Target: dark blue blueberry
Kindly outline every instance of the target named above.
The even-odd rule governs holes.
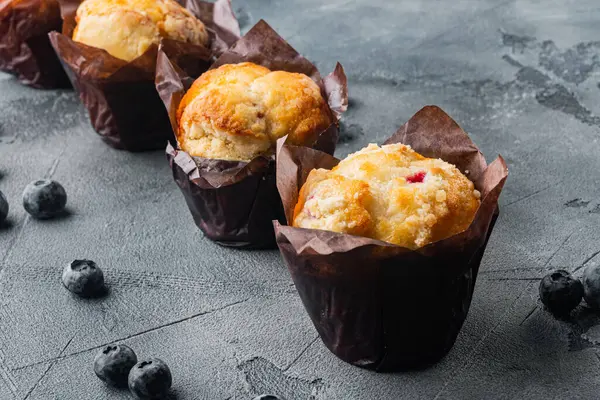
[[[62,281],[65,287],[70,291],[82,297],[92,297],[102,294],[105,288],[104,285],[104,276],[102,271],[92,260],[75,260],[65,267],[62,276]]]
[[[280,400],[280,398],[274,395],[268,394],[264,394],[262,395],[257,396],[252,400]]]
[[[27,185],[23,193],[23,205],[26,211],[35,218],[40,219],[44,219],[51,218],[61,213],[65,208],[67,201],[67,195],[63,187],[58,182],[49,180],[38,180]]]
[[[134,367],[137,362],[137,357],[134,351],[126,345],[108,345],[103,348],[96,356],[94,360],[94,372],[100,379],[110,385],[118,387],[126,387],[128,382],[128,377],[130,370]]]
[[[154,358],[140,362],[133,367],[130,372],[128,378],[128,382],[129,390],[135,398],[140,400],[153,399],[162,399],[168,392],[172,384],[172,376],[169,367],[160,359]]]
[[[2,192],[0,190],[0,226],[4,222],[8,214],[9,209],[9,205],[6,198]]]
[[[600,308],[600,265],[596,266],[590,266],[585,269],[583,273],[582,280],[584,291],[584,297],[586,302],[590,307],[595,308]]]
[[[580,303],[584,293],[584,289],[582,283],[578,280],[573,278],[570,273],[564,270],[559,270],[547,275],[541,280],[539,288],[539,295],[542,302],[548,309],[549,311],[558,316],[566,316]]]

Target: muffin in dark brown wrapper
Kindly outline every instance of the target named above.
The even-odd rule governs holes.
[[[174,138],[168,115],[154,85],[158,45],[150,45],[144,53],[130,61],[115,57],[103,49],[83,44],[72,39],[76,26],[75,16],[81,0],[59,0],[64,23],[62,33],[53,32],[49,35],[51,43],[62,62],[69,77],[89,113],[93,127],[106,143],[115,148],[131,151],[143,151],[163,148],[166,142]],[[205,25],[209,38],[209,46],[203,46],[171,39],[162,38],[161,43],[164,52],[168,54],[172,61],[192,75],[204,73],[222,51],[239,38],[239,27],[231,9],[230,0],[219,0],[213,4],[199,0],[187,0],[183,5]]]
[[[419,111],[385,143],[404,143],[425,157],[438,158],[453,164],[472,180],[481,195],[481,203],[470,226],[463,232],[413,250],[374,239],[322,230],[297,228],[274,221],[277,244],[307,311],[325,345],[337,356],[347,362],[364,368],[385,371],[423,367],[439,361],[451,349],[469,310],[480,262],[498,214],[498,198],[508,174],[504,160],[500,157],[488,166],[481,152],[458,125],[438,107],[428,106]],[[295,206],[298,201],[299,191],[313,168],[331,169],[339,163],[333,156],[313,150],[287,145],[279,141],[277,158],[277,182],[288,222],[291,226]]]
[[[62,21],[58,2],[54,0],[7,0],[0,3],[0,70],[13,74],[24,84],[40,89],[67,88],[71,85],[67,76],[48,39],[48,33],[52,31],[60,31],[62,27]]]
[[[249,161],[238,161],[192,157],[189,153],[169,145],[166,152],[175,180],[183,193],[196,224],[209,239],[226,246],[250,248],[266,248],[275,247],[272,220],[283,220],[283,211],[279,194],[276,187],[274,154],[257,156]],[[338,120],[347,107],[347,81],[342,67],[338,64],[332,73],[323,79],[314,65],[299,54],[264,21],[260,21],[243,37],[222,55],[210,68],[214,69],[227,64],[237,64],[248,61],[275,71],[297,72],[308,76],[319,85],[321,92],[334,119],[327,129],[315,133],[317,139],[312,146],[330,154],[334,152],[338,137]],[[173,62],[161,49],[158,56],[156,86],[168,111],[174,131],[178,131],[177,111],[184,95],[194,80]]]

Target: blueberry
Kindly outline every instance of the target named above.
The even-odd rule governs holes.
[[[582,280],[584,291],[584,296],[585,300],[590,307],[595,308],[600,308],[600,265],[596,266],[591,265],[585,269],[583,273]]]
[[[27,185],[23,193],[23,205],[26,211],[35,218],[40,219],[44,219],[51,218],[61,213],[64,209],[67,202],[67,195],[63,187],[58,182],[49,180],[38,180]]]
[[[268,394],[264,394],[262,395],[257,396],[252,400],[280,400],[280,398],[274,395]]]
[[[140,400],[151,399],[161,399],[166,395],[172,384],[172,376],[169,367],[160,359],[154,358],[140,362],[133,367],[130,372],[128,378],[128,383],[129,389],[135,398]]]
[[[137,357],[134,351],[126,345],[108,345],[103,348],[96,356],[94,360],[94,372],[100,379],[110,385],[118,387],[126,387],[130,370],[137,362]]]
[[[4,195],[0,190],[0,225],[4,222],[8,214],[9,209],[9,205]]]
[[[63,285],[70,291],[82,297],[92,297],[101,294],[104,289],[104,275],[101,269],[92,260],[75,260],[66,266],[63,271],[62,278]]]
[[[539,295],[542,302],[553,314],[560,316],[568,315],[580,302],[583,296],[584,290],[582,283],[578,280],[573,278],[566,270],[558,270],[547,275],[541,280],[539,288]]]

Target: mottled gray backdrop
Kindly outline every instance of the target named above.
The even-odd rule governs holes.
[[[500,152],[507,160],[511,173],[501,201],[501,215],[484,259],[470,314],[453,350],[440,364],[421,372],[378,374],[346,365],[330,354],[318,339],[277,251],[237,251],[219,247],[203,238],[194,225],[161,152],[133,154],[110,149],[96,137],[74,93],[25,89],[8,75],[0,75],[0,188],[11,202],[10,225],[0,229],[0,399],[126,399],[127,393],[106,388],[93,374],[92,359],[100,345],[120,340],[135,349],[139,357],[159,356],[171,366],[174,377],[173,399],[249,399],[262,392],[273,392],[287,399],[573,399],[597,399],[600,395],[600,318],[582,308],[570,322],[557,322],[541,309],[536,298],[539,278],[558,266],[580,273],[582,267],[600,263],[600,10],[598,0],[459,0],[455,1],[329,0],[233,0],[245,31],[262,17],[324,71],[330,71],[338,60],[345,66],[350,86],[350,108],[344,118],[339,157],[386,137],[425,104],[438,104],[458,121],[491,160]],[[20,205],[20,193],[29,181],[42,177],[59,180],[68,192],[70,217],[42,223],[28,218]],[[103,300],[79,300],[61,288],[60,273],[66,262],[86,256],[104,268],[112,293]]]

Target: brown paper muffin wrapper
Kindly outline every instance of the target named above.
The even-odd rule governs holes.
[[[504,160],[500,157],[488,166],[478,148],[452,119],[438,107],[428,106],[419,111],[385,143],[405,143],[424,156],[439,158],[454,164],[473,181],[482,196],[481,204],[470,227],[461,233],[415,250],[411,250],[378,240],[327,231],[296,228],[274,221],[277,243],[306,309],[325,345],[337,356],[348,363],[379,371],[422,367],[438,361],[451,349],[468,312],[481,259],[498,214],[498,198],[508,174]],[[279,142],[277,159],[277,183],[289,225],[300,189],[312,168],[333,168],[340,161],[329,155],[315,150],[285,145]]]
[[[63,88],[70,88],[70,82],[48,39],[48,32],[62,29],[62,21],[58,4],[48,0],[22,0],[15,3],[7,0],[2,0],[0,4],[0,70],[13,74],[24,84],[40,89]]]
[[[264,248],[275,247],[272,220],[283,220],[283,211],[275,180],[275,166],[274,157],[257,157],[248,162],[207,159],[192,156],[169,145],[166,151],[173,175],[185,198],[196,224],[208,238],[222,245],[249,248]],[[320,134],[313,147],[330,154],[334,152],[338,137],[338,120],[347,107],[347,81],[342,66],[338,63],[334,71],[322,79],[316,67],[298,53],[264,21],[259,21],[253,28],[214,63],[211,68],[230,63],[252,62],[274,70],[281,70],[306,74],[319,84],[336,121]],[[194,80],[173,62],[161,48],[158,56],[156,86],[168,111],[174,131],[178,129],[176,111],[183,96]]]
[[[75,15],[81,0],[59,0],[64,21],[62,34],[56,32],[50,33],[50,39],[84,105],[88,110],[92,125],[105,142],[113,147],[130,151],[143,151],[164,148],[165,142],[174,138],[167,113],[154,85],[158,46],[152,46],[138,58],[129,62],[114,57],[104,50],[73,41],[71,37],[76,24]],[[239,27],[231,9],[230,0],[218,0],[214,4],[198,0],[188,0],[182,4],[205,24],[211,37],[211,48],[165,39],[161,43],[164,52],[168,54],[171,60],[191,75],[198,75],[207,70],[216,57],[239,38]]]

